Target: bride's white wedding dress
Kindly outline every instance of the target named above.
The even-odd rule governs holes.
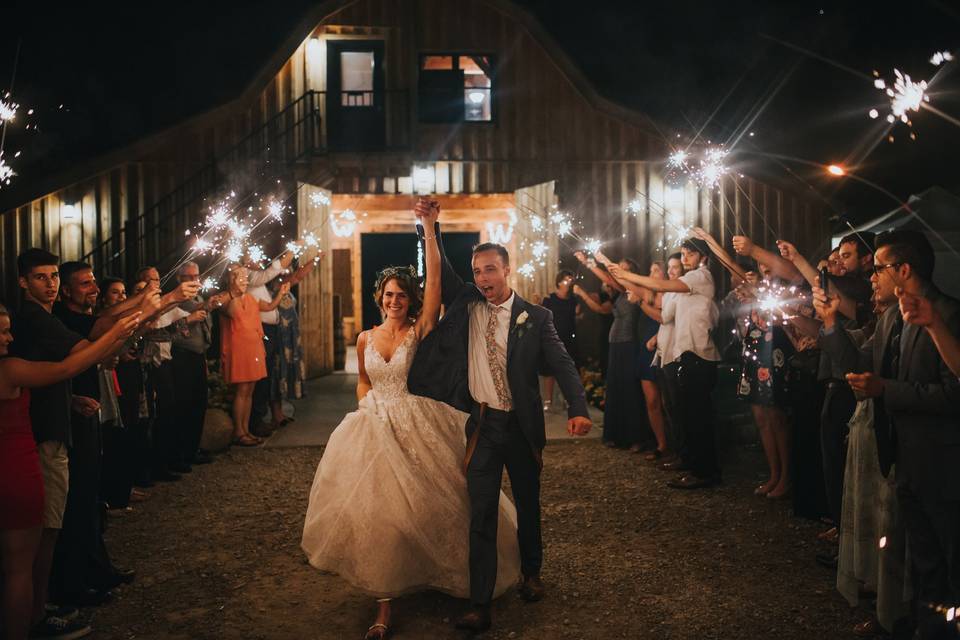
[[[463,599],[469,596],[469,501],[462,466],[466,443],[464,428],[466,415],[443,403],[408,393],[406,379],[418,343],[412,328],[388,363],[368,340],[363,359],[373,388],[360,402],[357,411],[347,414],[332,434],[318,466],[309,499],[301,545],[314,568],[337,573],[353,585],[377,597],[392,597],[432,588]],[[499,510],[497,596],[517,581],[520,569],[515,508],[501,491]]]

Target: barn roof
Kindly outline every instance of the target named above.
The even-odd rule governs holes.
[[[246,84],[227,101],[190,116],[160,130],[143,136],[133,142],[73,165],[68,169],[38,180],[24,181],[0,191],[0,210],[9,210],[125,162],[135,161],[160,145],[174,132],[207,125],[220,119],[243,107],[264,88],[294,54],[299,46],[325,19],[360,0],[325,0],[308,9],[286,38],[274,48],[274,52]],[[521,25],[546,52],[583,98],[594,108],[615,118],[638,127],[656,137],[662,137],[661,128],[647,115],[602,96],[591,82],[559,44],[530,12],[509,0],[479,0],[511,18]]]

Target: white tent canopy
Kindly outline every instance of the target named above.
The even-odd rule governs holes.
[[[912,195],[907,202],[907,206],[902,206],[861,225],[856,228],[860,232],[867,231],[878,233],[895,229],[912,229],[924,232],[934,247],[936,265],[934,275],[934,283],[944,292],[954,297],[960,298],[960,198],[946,190],[935,186],[917,195]],[[842,233],[833,238],[833,247],[847,233]]]

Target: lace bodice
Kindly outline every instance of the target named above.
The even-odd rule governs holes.
[[[411,327],[403,340],[394,353],[389,362],[384,359],[374,346],[372,338],[367,340],[364,355],[365,369],[378,399],[385,399],[396,398],[409,395],[407,384],[407,376],[417,345],[415,330]]]

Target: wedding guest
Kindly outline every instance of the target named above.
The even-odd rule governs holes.
[[[623,282],[631,302],[639,306],[643,314],[638,322],[636,347],[637,355],[637,373],[645,403],[648,420],[656,441],[656,449],[646,454],[645,459],[651,462],[659,460],[668,454],[661,390],[657,381],[657,365],[653,363],[656,352],[656,339],[662,319],[661,311],[663,293],[649,291],[628,282]],[[663,263],[655,261],[649,266],[649,277],[656,279],[668,279]]]
[[[101,370],[106,361],[87,368],[72,379],[71,441],[68,453],[68,489],[62,532],[57,544],[51,581],[55,603],[72,605],[101,604],[111,599],[110,591],[121,584],[131,582],[135,573],[114,566],[102,538],[103,530],[100,517],[103,432],[100,416],[104,413],[101,391]],[[53,313],[67,328],[88,341],[95,339],[95,327],[99,318],[94,314],[100,291],[91,266],[83,262],[69,261],[60,265],[61,285],[61,300],[53,306]]]
[[[129,421],[122,408],[123,389],[119,387],[122,368],[120,360],[130,351],[125,348],[118,357],[114,368],[103,368],[100,373],[101,397],[101,406],[115,407],[116,413],[112,421],[101,412],[102,436],[102,469],[100,487],[101,498],[113,513],[124,513],[130,503],[135,475],[134,459],[135,451],[134,447],[137,425]],[[101,292],[97,306],[97,314],[126,300],[126,286],[121,278],[106,277],[100,283]]]
[[[668,452],[661,455],[660,466],[661,470],[674,470],[673,466],[682,464],[682,454],[685,448],[678,404],[677,373],[678,363],[673,354],[673,338],[674,322],[664,320],[664,308],[671,307],[668,317],[675,318],[675,299],[678,294],[674,292],[663,292],[660,309],[655,309],[649,304],[641,303],[642,310],[659,321],[659,327],[657,333],[648,343],[647,347],[654,351],[653,362],[658,374],[658,387],[661,391],[663,409],[665,420],[665,436]],[[669,256],[667,262],[667,277],[671,280],[679,279],[684,273],[681,253],[677,252]]]
[[[884,428],[874,428],[881,471],[888,474],[895,462],[897,499],[906,529],[915,595],[915,615],[920,639],[950,637],[952,625],[936,607],[960,601],[960,476],[954,445],[960,426],[955,410],[960,398],[960,382],[942,360],[930,336],[915,325],[904,323],[897,305],[896,288],[929,298],[953,334],[960,330],[960,303],[940,293],[932,283],[935,252],[926,237],[918,231],[899,230],[877,235],[872,281],[877,302],[889,304],[872,336],[859,347],[838,322],[839,296],[814,289],[817,310],[823,320],[822,347],[847,374],[845,378],[859,398],[875,398],[874,408],[883,410],[873,420]]]
[[[672,291],[683,294],[675,299],[675,309],[669,315],[664,307],[663,321],[674,321],[673,342],[673,355],[678,361],[678,411],[686,443],[688,471],[668,483],[671,488],[686,489],[708,488],[720,483],[720,472],[716,449],[713,408],[711,393],[716,381],[716,364],[720,357],[712,338],[712,332],[716,324],[718,312],[713,299],[715,290],[713,278],[708,268],[709,250],[705,241],[699,238],[689,238],[681,244],[681,257],[686,273],[676,280],[658,280],[627,271],[619,265],[610,263],[607,267],[614,278],[624,278],[654,291]]]
[[[791,425],[786,412],[793,374],[789,361],[794,349],[782,324],[782,316],[765,310],[754,301],[747,307],[744,321],[745,335],[743,342],[741,374],[736,395],[749,403],[758,430],[770,473],[770,478],[753,492],[772,499],[788,497],[791,486]],[[770,287],[777,284],[769,267],[761,262],[758,266],[761,279],[751,284]]]
[[[207,380],[208,376],[206,354],[211,345],[212,327],[211,309],[218,307],[226,295],[212,295],[206,300],[199,294],[182,303],[179,308],[189,315],[177,321],[172,337],[172,362],[175,395],[177,399],[177,421],[180,426],[177,444],[180,457],[187,466],[210,463],[213,459],[208,453],[199,451],[207,408],[208,394]],[[177,268],[178,282],[200,283],[200,268],[194,261],[186,261]]]
[[[624,287],[615,280],[607,270],[602,269],[582,252],[575,252],[576,258],[604,283],[614,290],[613,302],[598,304],[578,285],[574,285],[574,292],[593,312],[612,315],[614,319],[609,335],[609,350],[602,440],[607,447],[627,448],[634,453],[642,452],[646,443],[645,414],[637,391],[636,350],[637,327],[640,311],[637,306],[629,301]],[[633,260],[623,259],[618,264],[623,271],[630,272],[638,271],[639,267]]]
[[[248,428],[252,406],[252,397],[255,383],[267,376],[266,359],[260,313],[276,309],[282,296],[290,290],[287,284],[282,285],[276,297],[269,303],[259,301],[247,292],[249,269],[240,265],[231,265],[229,272],[229,301],[223,306],[221,321],[221,364],[224,381],[236,388],[233,404],[233,444],[247,447],[262,444],[262,439],[250,433]]]
[[[899,306],[904,321],[925,328],[946,364],[955,375],[960,376],[960,342],[955,334],[950,331],[941,315],[930,299],[920,295],[907,293],[901,289],[897,290]]]
[[[6,638],[47,637],[79,637],[92,631],[86,624],[51,615],[45,615],[46,574],[37,559],[43,533],[46,504],[43,470],[32,430],[30,411],[31,388],[40,388],[65,382],[107,356],[137,325],[140,315],[132,315],[116,323],[95,342],[69,353],[61,362],[33,362],[8,355],[8,349],[13,340],[10,317],[6,308],[0,304],[0,564],[3,568],[2,595],[2,616]]]
[[[282,403],[277,392],[279,383],[276,376],[279,368],[279,312],[276,309],[261,313],[262,330],[264,335],[264,347],[266,356],[267,376],[257,382],[254,387],[248,430],[256,437],[268,437],[283,422]],[[273,294],[267,289],[268,285],[277,281],[282,275],[287,274],[295,254],[288,250],[265,268],[251,260],[247,262],[248,274],[248,291],[256,300],[268,303],[273,299]],[[265,419],[269,412],[270,418],[269,426],[265,425]]]
[[[278,327],[278,355],[275,374],[278,397],[282,401],[277,403],[279,410],[274,420],[282,426],[294,420],[283,413],[282,399],[292,400],[301,398],[304,392],[303,385],[305,374],[305,363],[302,344],[300,338],[299,317],[297,309],[297,300],[292,291],[318,264],[323,254],[319,251],[314,258],[303,260],[300,266],[287,281],[291,289],[286,295],[282,296],[278,308],[280,321]],[[283,283],[278,278],[270,283],[270,291],[275,295]]]
[[[905,570],[907,560],[905,533],[896,498],[893,469],[886,479],[880,469],[874,425],[874,399],[867,398],[859,401],[850,421],[842,505],[842,519],[844,526],[840,532],[837,577],[837,589],[852,607],[865,604],[873,608],[875,615],[853,627],[854,634],[860,637],[878,635],[883,632],[893,634],[910,613],[911,591]],[[851,330],[849,335],[859,346],[873,331]],[[874,313],[880,317],[884,312],[886,305],[878,302]],[[865,592],[871,593],[873,597],[864,597]]]
[[[576,340],[576,319],[579,307],[578,297],[573,293],[574,284],[576,277],[574,272],[565,269],[559,271],[555,279],[556,290],[543,299],[540,304],[552,312],[555,328],[568,353],[575,363],[579,365],[579,357]],[[552,376],[544,376],[545,397],[544,411],[551,409],[556,379]]]

